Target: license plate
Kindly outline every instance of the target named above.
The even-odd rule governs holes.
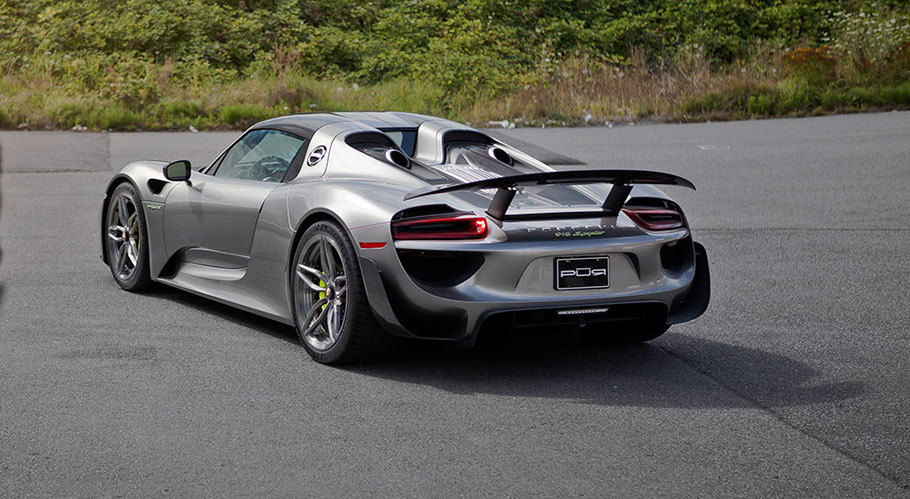
[[[555,286],[556,290],[577,289],[609,288],[609,257],[605,256],[597,257],[555,258]]]

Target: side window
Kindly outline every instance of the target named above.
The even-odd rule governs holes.
[[[227,152],[215,173],[218,177],[271,182],[280,182],[297,154],[307,141],[283,131],[271,130],[254,130],[246,135]]]
[[[407,155],[413,157],[415,153],[417,134],[416,130],[387,130],[383,129],[384,133],[390,137]]]

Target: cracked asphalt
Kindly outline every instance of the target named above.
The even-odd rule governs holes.
[[[684,208],[712,263],[712,303],[703,318],[678,326],[651,344],[619,348],[591,348],[570,337],[542,333],[516,338],[505,352],[449,352],[426,346],[411,347],[391,364],[328,368],[310,361],[288,327],[165,287],[143,295],[121,292],[100,260],[96,228],[102,190],[115,169],[134,159],[190,159],[196,166],[209,162],[237,133],[132,133],[0,132],[2,158],[0,228],[2,303],[0,307],[0,497],[194,496],[445,497],[451,496],[738,497],[910,497],[910,287],[910,112],[783,120],[600,128],[500,130],[498,135],[531,144],[555,163],[584,162],[589,167],[654,169],[680,174],[695,182],[698,192],[668,188]]]

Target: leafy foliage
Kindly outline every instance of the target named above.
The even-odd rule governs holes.
[[[701,80],[703,73],[722,76],[741,68],[780,69],[772,80],[793,79],[815,86],[902,85],[908,77],[906,44],[910,38],[910,17],[904,0],[503,0],[118,0],[0,0],[0,70],[6,82],[0,85],[0,115],[7,127],[15,121],[61,126],[78,118],[98,126],[137,127],[240,125],[267,114],[357,105],[379,108],[360,101],[365,95],[395,107],[465,117],[477,116],[477,106],[541,97],[581,66],[591,74],[606,75],[633,70],[641,78],[658,73]],[[735,102],[759,116],[793,106],[769,106],[767,93],[755,86],[754,93]],[[496,108],[507,114],[527,112],[553,114],[533,102],[519,109]],[[712,100],[705,88],[702,103],[683,108],[695,109]],[[567,90],[592,97],[582,86]],[[256,86],[264,95],[242,94]],[[593,103],[578,110],[590,114]],[[640,110],[656,111],[646,104]]]

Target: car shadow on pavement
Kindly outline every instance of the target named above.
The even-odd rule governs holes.
[[[807,364],[780,354],[677,333],[672,330],[652,343],[618,347],[592,345],[569,333],[526,333],[514,335],[506,347],[492,347],[458,351],[434,342],[408,342],[394,357],[379,363],[340,367],[345,371],[401,383],[427,385],[456,394],[486,394],[517,397],[558,399],[597,405],[698,408],[778,407],[834,402],[858,397],[865,392],[865,384],[858,382],[821,382],[819,373]],[[146,294],[161,299],[170,300],[299,346],[295,328],[182,291],[162,287]]]
[[[279,322],[242,310],[188,292],[161,285],[151,290],[143,292],[145,296],[179,303],[198,311],[216,316],[228,321],[287,342],[299,345],[298,337],[295,328]]]
[[[801,362],[775,353],[670,332],[651,343],[620,347],[592,345],[571,334],[537,334],[514,337],[506,347],[494,350],[473,350],[453,352],[428,344],[412,344],[390,362],[349,367],[349,371],[399,382],[429,385],[454,393],[559,399],[598,405],[695,408],[738,407],[776,407],[832,402],[859,397],[865,390],[864,384],[857,382],[823,382],[815,369]]]

